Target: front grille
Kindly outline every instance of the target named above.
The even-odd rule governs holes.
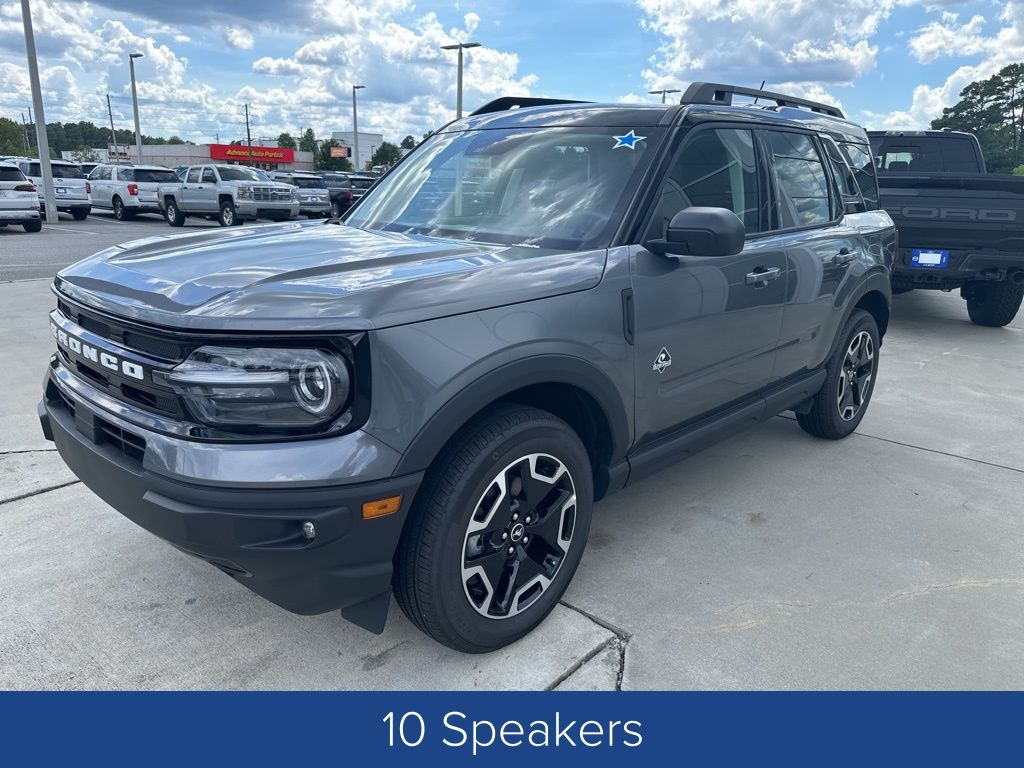
[[[193,343],[186,342],[171,334],[166,334],[108,318],[77,306],[63,300],[58,300],[58,309],[63,315],[82,328],[111,341],[144,354],[167,361],[178,362],[184,360],[197,345]]]
[[[253,200],[260,202],[290,202],[292,198],[292,193],[288,190],[280,190],[272,188],[258,187],[253,188]]]

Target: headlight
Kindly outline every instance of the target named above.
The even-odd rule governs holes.
[[[209,426],[254,431],[309,429],[322,426],[337,419],[350,403],[351,377],[347,362],[337,353],[325,349],[243,348],[205,346],[196,350],[183,362],[163,376],[167,383],[185,402],[192,415],[199,421]]]
[[[253,191],[252,187],[248,186],[238,186],[236,189],[236,194],[239,199],[252,199],[253,195]]]

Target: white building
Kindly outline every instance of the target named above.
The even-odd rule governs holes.
[[[384,141],[384,135],[378,134],[359,132],[359,158],[353,159],[353,165],[356,170],[364,170],[375,152]],[[355,150],[354,134],[350,131],[336,131],[331,134],[332,139]]]

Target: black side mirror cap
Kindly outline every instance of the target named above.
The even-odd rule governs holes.
[[[717,257],[733,255],[742,251],[745,241],[745,226],[735,213],[725,208],[696,206],[683,209],[674,215],[667,229],[666,238],[648,241],[643,246],[657,255],[688,255],[706,257]]]

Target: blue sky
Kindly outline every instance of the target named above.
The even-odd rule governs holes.
[[[111,93],[118,126],[131,126],[126,54],[135,49],[147,54],[138,64],[144,132],[203,140],[240,138],[243,104],[251,103],[255,136],[312,126],[319,136],[351,128],[351,83],[367,85],[360,93],[360,126],[394,139],[432,129],[454,116],[455,55],[439,51],[440,45],[469,38],[484,44],[467,55],[466,108],[503,94],[557,96],[606,101],[653,100],[646,91],[664,87],[682,88],[697,79],[767,86],[839,103],[851,118],[872,127],[921,127],[955,101],[962,86],[1024,57],[1024,2],[959,2],[952,0],[592,0],[413,2],[409,0],[248,0],[243,4],[177,0],[173,3],[103,0],[86,3],[32,0],[48,119],[106,121],[105,93]],[[19,1],[0,0],[0,113],[17,120],[30,102]]]

